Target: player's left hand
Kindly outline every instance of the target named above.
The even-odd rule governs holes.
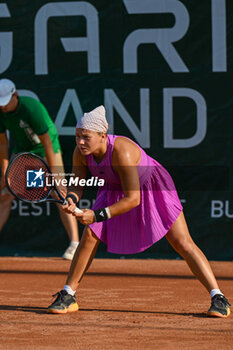
[[[78,213],[74,212],[71,214],[74,216],[84,225],[89,225],[96,221],[95,220],[94,211],[89,209],[82,209],[83,212],[82,213]]]
[[[64,186],[60,184],[60,185],[57,186],[57,188],[61,195],[65,198],[67,195],[67,187]]]

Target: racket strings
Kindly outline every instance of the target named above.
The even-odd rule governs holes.
[[[8,185],[13,193],[20,199],[36,202],[38,202],[46,198],[51,190],[51,186],[52,178],[49,173],[49,169],[43,161],[32,154],[23,154],[14,159],[12,163],[9,167],[7,177],[8,181]],[[34,186],[36,182],[37,185],[39,182],[39,186]]]

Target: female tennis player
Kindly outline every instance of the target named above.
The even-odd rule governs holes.
[[[229,302],[220,290],[210,266],[205,256],[192,240],[186,223],[180,202],[172,179],[168,172],[155,160],[148,156],[136,143],[125,137],[107,134],[108,126],[105,116],[105,110],[102,105],[90,112],[85,114],[79,121],[76,128],[76,146],[73,156],[73,172],[80,178],[86,178],[87,168],[93,175],[105,180],[104,186],[99,188],[96,200],[92,210],[84,209],[82,213],[74,213],[77,201],[82,197],[82,186],[78,187],[68,194],[68,205],[64,206],[65,211],[75,216],[85,227],[80,244],[77,249],[71,265],[66,284],[62,290],[56,294],[57,298],[48,308],[48,313],[65,313],[78,310],[75,294],[77,288],[84,274],[90,265],[94,257],[100,240],[105,243],[109,252],[120,254],[134,254],[145,250],[165,236],[174,249],[184,258],[193,273],[210,293],[211,299],[211,306],[207,313],[209,316],[226,317],[230,314]]]

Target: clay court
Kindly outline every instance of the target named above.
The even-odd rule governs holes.
[[[232,315],[225,319],[209,318],[204,315],[210,305],[209,296],[201,285],[191,274],[184,261],[178,260],[133,260],[95,259],[91,267],[82,282],[78,295],[79,311],[73,314],[55,315],[46,313],[46,308],[52,301],[51,296],[63,287],[70,262],[57,258],[44,258],[0,257],[0,264],[0,318],[1,322],[0,337],[0,349],[11,350],[67,349],[71,350],[132,349],[136,350],[161,349],[233,349],[233,323]],[[211,262],[212,267],[218,279],[221,288],[232,303],[233,297],[233,262]]]

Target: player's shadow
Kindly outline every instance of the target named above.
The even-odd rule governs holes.
[[[79,311],[91,312],[95,311],[102,312],[108,312],[125,313],[129,313],[155,315],[169,315],[186,316],[190,317],[191,316],[201,318],[205,318],[207,317],[206,313],[193,313],[177,312],[159,311],[152,311],[134,310],[124,310],[100,309],[81,309],[80,307]]]
[[[81,312],[104,312],[102,313],[108,312],[113,313],[111,312],[118,313],[131,313],[135,314],[162,315],[169,315],[184,316],[201,318],[205,318],[208,316],[204,313],[198,313],[172,312],[154,311],[132,310],[124,310],[100,309],[94,308],[96,309],[86,309],[82,308],[78,310]],[[45,307],[22,306],[5,305],[0,305],[0,310],[14,311],[18,311],[34,313],[39,314],[47,314],[47,308]],[[47,315],[51,315],[53,314],[49,314]]]
[[[48,308],[42,307],[25,306],[5,305],[0,305],[0,310],[15,311],[31,312],[33,313],[42,314],[46,313],[47,309]]]

